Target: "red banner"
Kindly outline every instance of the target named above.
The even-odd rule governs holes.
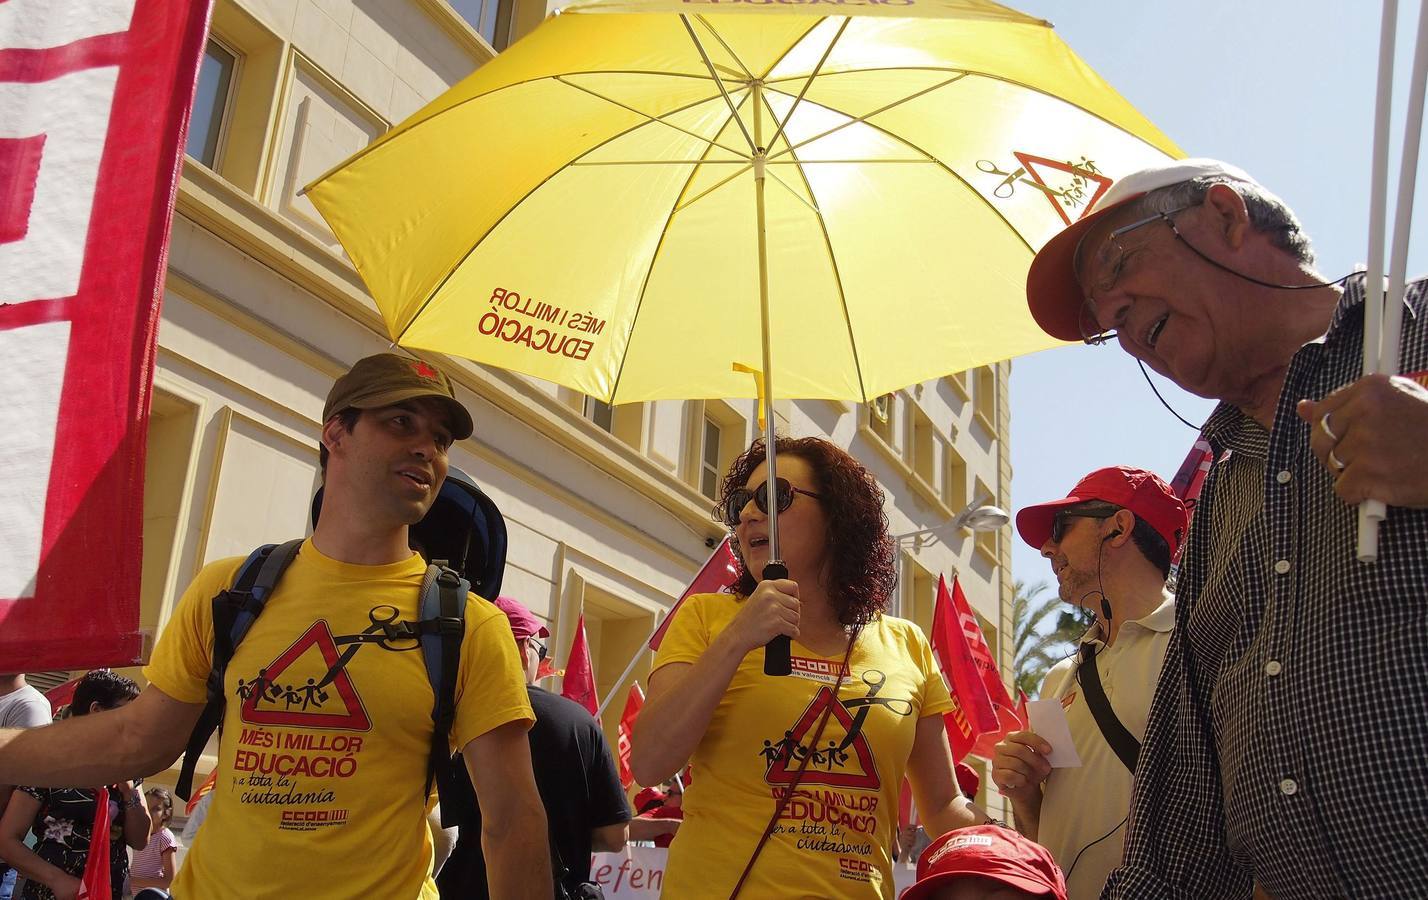
[[[72,669],[136,663],[142,650],[139,622],[144,447],[170,219],[181,163],[182,143],[205,36],[209,2],[188,0],[28,0],[0,4],[0,273],[0,397],[0,583],[0,656],[9,670]]]

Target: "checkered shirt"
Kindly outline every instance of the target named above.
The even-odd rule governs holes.
[[[1361,375],[1364,277],[1350,280],[1325,336],[1301,348],[1292,359],[1270,432],[1227,403],[1216,408],[1203,430],[1215,453],[1186,545],[1177,593],[1177,624],[1158,685],[1140,760],[1123,864],[1108,879],[1101,900],[1250,898],[1255,881],[1276,900],[1428,897],[1428,516],[1428,509],[1392,508],[1380,529],[1378,563],[1356,562],[1357,512],[1333,495],[1333,478],[1309,451],[1310,427],[1294,412],[1297,399],[1323,397]],[[1428,370],[1428,284],[1410,284],[1404,318],[1402,372]]]

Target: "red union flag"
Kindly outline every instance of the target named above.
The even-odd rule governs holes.
[[[568,658],[562,684],[562,695],[581,704],[594,716],[599,711],[599,702],[593,672],[593,668],[582,614],[579,619]]]
[[[204,42],[209,3],[201,0],[13,0],[0,3],[0,356],[0,471],[0,656],[8,670],[69,669],[136,663],[143,648],[138,626],[145,435],[170,219],[192,91]]]
[[[630,758],[632,750],[632,733],[634,724],[644,701],[644,695],[637,682],[631,685],[618,727],[617,749],[619,776],[622,785],[627,791],[634,780],[630,765]]]
[[[939,577],[934,613],[931,643],[935,656],[951,690],[956,708],[947,715],[947,725],[955,756],[958,748],[974,743],[977,735],[998,729],[999,725],[992,698],[977,663],[977,656],[970,644],[959,615],[959,609],[943,578]]]
[[[649,649],[658,650],[664,636],[680,607],[690,596],[702,593],[717,593],[734,584],[738,576],[737,562],[731,547],[730,538],[726,536],[703,565],[651,637],[648,643]]]

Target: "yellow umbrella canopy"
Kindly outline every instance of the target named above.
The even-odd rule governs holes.
[[[1083,212],[1116,176],[1179,152],[1175,145],[1083,63],[1046,24],[985,0],[857,0],[793,3],[675,0],[586,0],[568,8],[306,190],[366,281],[395,341],[549,379],[610,402],[754,396],[755,381],[731,364],[762,370],[761,344],[772,344],[771,382],[782,397],[866,400],[912,383],[1054,345],[1027,313],[1023,280],[1034,250]]]

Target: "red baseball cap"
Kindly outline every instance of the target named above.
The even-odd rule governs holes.
[[[516,641],[522,641],[532,637],[548,637],[550,633],[545,624],[520,602],[508,596],[501,596],[492,601],[507,617]]]
[[[1064,229],[1042,247],[1032,261],[1027,277],[1027,297],[1030,311],[1037,324],[1048,334],[1062,340],[1079,342],[1085,338],[1084,328],[1089,327],[1099,333],[1100,327],[1081,322],[1085,297],[1075,274],[1075,253],[1081,241],[1088,231],[1114,211],[1154,190],[1199,178],[1216,176],[1253,184],[1258,183],[1242,169],[1213,159],[1195,158],[1180,160],[1172,160],[1137,171],[1116,181],[1081,218]]]
[[[1091,501],[1101,501],[1128,509],[1151,526],[1168,543],[1172,559],[1177,555],[1188,524],[1188,516],[1184,505],[1167,483],[1153,473],[1142,469],[1125,467],[1110,467],[1097,470],[1084,477],[1066,498],[1024,508],[1016,514],[1016,528],[1025,542],[1039,550],[1051,536],[1053,520],[1059,510]]]
[[[954,768],[955,776],[960,789],[967,798],[974,799],[980,787],[981,779],[977,772],[965,763],[957,762]]]
[[[918,881],[901,893],[899,900],[926,900],[939,885],[962,877],[975,876],[990,879],[1037,896],[1067,900],[1067,888],[1061,872],[1050,852],[1040,845],[1005,827],[987,824],[959,829],[943,835],[927,847],[917,863]]]

